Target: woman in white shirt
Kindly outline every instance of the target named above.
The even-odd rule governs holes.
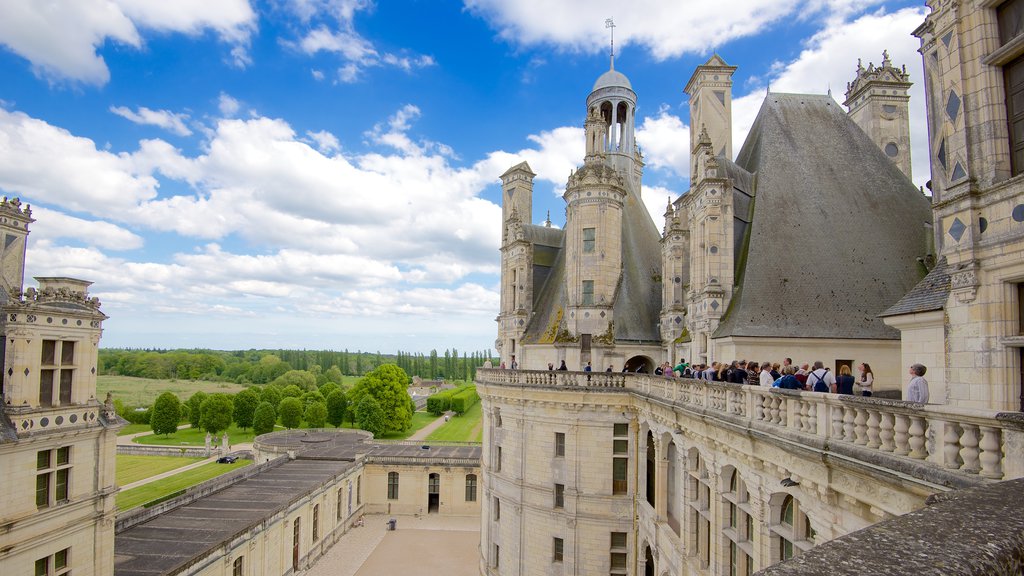
[[[772,366],[770,362],[766,362],[761,366],[761,370],[759,376],[759,382],[760,386],[772,387],[774,380],[772,376],[770,371]]]
[[[858,368],[860,372],[860,376],[855,384],[860,388],[862,396],[867,397],[872,396],[873,373],[869,364],[867,362],[859,364]]]

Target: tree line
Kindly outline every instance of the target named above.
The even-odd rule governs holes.
[[[232,382],[243,384],[267,384],[289,371],[303,371],[312,374],[318,386],[330,380],[325,375],[335,369],[342,376],[363,376],[383,365],[392,364],[402,369],[407,375],[432,380],[474,380],[476,369],[489,359],[496,364],[490,350],[460,352],[454,348],[439,353],[436,349],[427,354],[398,351],[394,354],[384,354],[380,352],[315,350],[268,350],[222,351],[199,349],[128,349],[104,348],[99,351],[99,374],[104,375],[118,375],[157,379],[178,379]]]
[[[411,378],[395,364],[383,364],[368,373],[347,391],[339,381],[328,380],[319,386],[311,379],[297,379],[293,374],[307,371],[291,371],[262,386],[252,386],[234,394],[196,392],[184,402],[171,392],[162,393],[152,406],[143,411],[128,409],[115,400],[116,411],[131,422],[149,424],[155,434],[167,435],[176,432],[178,425],[184,421],[213,435],[227,430],[233,423],[241,429],[252,428],[257,435],[272,432],[277,424],[289,429],[298,428],[304,423],[311,428],[324,428],[326,423],[339,428],[347,418],[351,424],[376,435],[391,432],[403,432],[410,428],[415,405],[407,390]]]

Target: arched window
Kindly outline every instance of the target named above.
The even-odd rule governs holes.
[[[799,501],[792,496],[787,494],[782,499],[781,504],[774,515],[773,522],[770,528],[774,546],[773,561],[777,562],[787,560],[814,546],[815,533],[807,516],[801,509]]]
[[[655,507],[656,477],[656,449],[653,434],[649,431],[647,435],[646,460],[646,501],[653,507]]]
[[[466,477],[466,482],[465,501],[469,502],[473,502],[477,500],[477,478],[475,474],[468,474]]]
[[[670,440],[666,448],[667,468],[666,490],[667,500],[667,505],[666,507],[668,523],[678,536],[680,533],[680,520],[681,516],[680,501],[680,484],[678,475],[677,462],[678,456],[676,447],[674,442]]]
[[[397,500],[399,497],[399,473],[395,472],[388,472],[388,481],[387,500]]]
[[[728,576],[750,576],[754,570],[752,557],[754,528],[752,512],[749,504],[747,491],[744,483],[735,469],[728,469],[723,476],[726,487],[722,493],[723,511],[724,516],[722,526],[723,542],[727,549],[725,550],[729,567]]]

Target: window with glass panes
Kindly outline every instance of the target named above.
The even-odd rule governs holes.
[[[583,253],[590,253],[595,251],[596,241],[596,228],[583,228]]]
[[[555,432],[554,435],[554,453],[555,457],[565,457],[565,433]]]
[[[554,486],[554,508],[564,508],[564,484],[560,484],[556,483]]]
[[[553,547],[552,562],[563,562],[564,544],[564,539],[555,537],[553,540]]]
[[[610,535],[610,574],[613,576],[622,576],[627,574],[627,534],[624,532],[612,532]]]
[[[232,576],[243,576],[244,572],[244,561],[243,557],[237,557],[233,563]]]
[[[770,527],[772,538],[775,542],[774,561],[782,561],[790,558],[813,547],[816,534],[807,516],[801,509],[799,501],[790,495],[786,495],[778,511],[778,516]]]
[[[594,280],[584,280],[582,283],[582,288],[581,305],[593,305],[594,301]]]
[[[69,484],[71,467],[70,454],[70,446],[37,452],[36,497],[36,504],[38,508],[44,508],[69,500]]]
[[[613,494],[619,495],[628,493],[628,467],[629,445],[628,435],[629,431],[629,427],[628,423],[617,423],[613,425],[613,455],[612,476]]]
[[[466,478],[465,501],[470,502],[475,502],[477,499],[477,476],[474,474],[468,474]]]
[[[745,485],[737,471],[733,468],[727,475],[728,489],[721,495],[725,514],[723,534],[728,543],[729,576],[750,576],[753,572],[753,562],[752,558],[753,548],[753,519]]]
[[[397,500],[399,497],[399,474],[396,472],[388,472],[388,479],[387,500]]]
[[[69,405],[72,401],[72,395],[76,357],[75,353],[76,341],[42,340],[39,397],[39,406]]]
[[[70,548],[65,548],[52,555],[36,560],[34,568],[34,576],[66,576],[70,574]]]

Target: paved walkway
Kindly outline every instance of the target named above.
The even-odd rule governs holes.
[[[384,515],[368,515],[364,517],[365,526],[351,529],[302,576],[367,576],[405,574],[421,576],[477,576],[479,572],[479,534],[480,520],[478,516],[390,516],[397,519],[397,531],[387,532],[384,526],[389,517]]]
[[[442,415],[432,422],[419,430],[408,438],[408,440],[418,441],[419,440],[424,440],[434,431],[441,426],[446,423],[445,416]]]
[[[117,445],[135,445],[134,440],[136,437],[151,435],[154,433],[150,430],[150,431],[141,432],[122,436],[117,436]],[[192,424],[186,424],[178,426],[178,430],[190,428]]]

